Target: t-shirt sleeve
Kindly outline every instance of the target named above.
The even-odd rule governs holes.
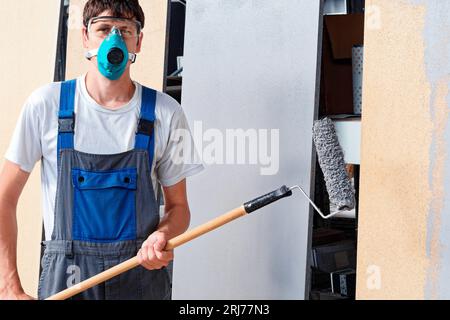
[[[172,186],[180,182],[186,178],[197,174],[204,170],[205,168],[198,154],[185,113],[182,108],[179,106],[175,112],[171,122],[168,143],[166,148],[161,158],[156,167],[158,179],[163,187],[167,187]]]
[[[41,138],[40,117],[38,113],[39,107],[39,99],[32,95],[25,103],[23,107],[14,131],[8,148],[6,152],[5,157],[7,160],[20,166],[21,169],[26,172],[31,173],[35,165],[42,157]]]

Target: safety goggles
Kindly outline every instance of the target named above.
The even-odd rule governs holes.
[[[88,27],[88,33],[100,39],[105,39],[111,32],[114,27],[119,30],[122,36],[125,40],[135,38],[137,38],[140,34],[142,27],[141,23],[138,21],[129,19],[112,17],[102,16],[104,17],[95,17],[89,20]]]

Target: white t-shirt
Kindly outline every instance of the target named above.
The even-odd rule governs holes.
[[[58,119],[60,95],[60,83],[51,83],[34,91],[25,103],[5,158],[14,163],[20,165],[21,169],[27,172],[31,172],[38,160],[42,160],[41,178],[44,228],[46,239],[50,241],[54,223],[54,212],[57,183],[57,153]],[[99,154],[116,154],[133,150],[135,145],[135,135],[139,118],[142,92],[142,86],[134,81],[136,88],[133,98],[125,105],[119,109],[114,111],[101,106],[88,94],[85,83],[86,74],[77,78],[77,88],[75,98],[75,107],[76,119],[74,143],[76,150],[86,153]],[[156,197],[157,180],[165,187],[174,185],[186,178],[202,171],[204,167],[197,155],[185,163],[180,161],[173,161],[173,155],[183,153],[183,139],[176,138],[174,132],[178,129],[188,132],[193,146],[192,137],[184,111],[176,100],[166,94],[158,92],[156,104],[155,139],[155,148],[154,161],[151,174]]]

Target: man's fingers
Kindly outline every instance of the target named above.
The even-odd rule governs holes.
[[[152,261],[155,257],[155,253],[153,247],[150,243],[146,241],[143,245],[141,250],[143,254],[142,257],[144,262],[148,262]]]
[[[158,240],[158,238],[154,235],[150,236],[144,243],[145,243],[150,246],[153,246]]]
[[[155,251],[155,256],[156,254],[157,259],[165,263],[168,263],[173,260],[174,256],[174,255],[173,251]]]
[[[158,261],[161,259],[158,259],[157,255],[152,246],[144,245],[140,251],[138,255],[140,256],[140,264],[146,268],[146,269],[151,270],[160,269],[168,263],[165,261]]]
[[[152,270],[153,268],[153,266],[150,260],[149,259],[147,250],[144,250],[144,248],[140,250],[140,260],[142,261],[141,264],[143,266],[147,269]]]
[[[142,249],[140,249],[137,254],[138,263],[141,264],[143,263],[142,254]]]
[[[149,270],[151,270],[155,269],[153,265],[148,261],[148,257],[147,253],[143,250],[141,249],[138,253],[138,260],[140,264],[141,265],[145,268]]]
[[[164,239],[158,238],[156,242],[155,242],[153,246],[156,252],[157,251],[163,251],[166,245],[166,242],[168,242]]]
[[[167,243],[165,235],[162,233],[154,233],[144,242],[141,249],[138,253],[138,259],[139,263],[147,269],[150,270],[160,269],[167,266],[173,259],[174,255],[173,250],[164,251],[164,249]]]

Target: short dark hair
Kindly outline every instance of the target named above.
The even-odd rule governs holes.
[[[84,8],[83,16],[83,20],[85,27],[88,27],[88,24],[91,19],[98,16],[105,11],[111,11],[112,16],[122,18],[135,19],[141,23],[141,27],[144,28],[145,24],[145,16],[142,8],[139,3],[139,0],[89,0],[86,4]]]

